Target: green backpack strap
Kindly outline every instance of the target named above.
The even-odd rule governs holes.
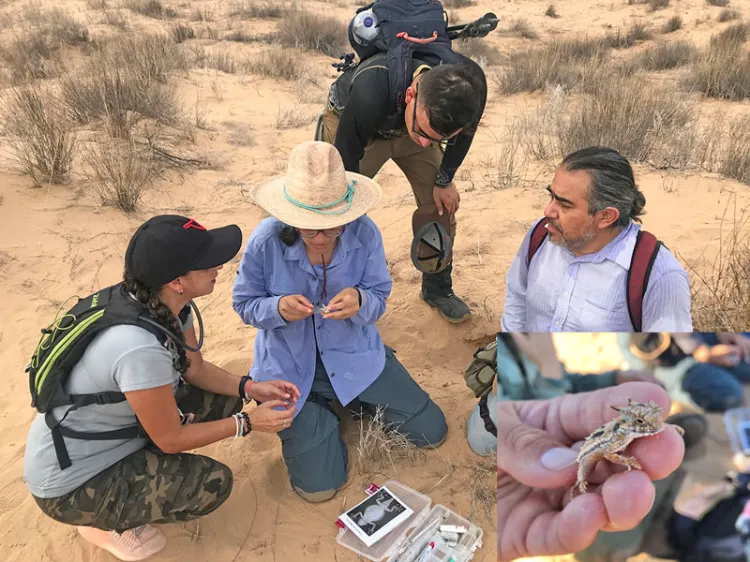
[[[464,377],[466,384],[472,391],[477,398],[481,397],[489,393],[493,386],[496,377],[497,359],[497,340],[493,341],[484,346],[479,348],[474,354],[472,360],[464,370]]]

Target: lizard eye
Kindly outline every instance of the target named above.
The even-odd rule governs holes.
[[[636,418],[636,422],[640,424],[642,424],[645,422],[642,419]]]

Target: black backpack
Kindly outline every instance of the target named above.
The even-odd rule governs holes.
[[[42,335],[26,370],[28,374],[33,407],[45,415],[45,420],[51,431],[53,442],[61,470],[71,467],[71,461],[62,437],[87,440],[129,439],[148,436],[139,424],[117,430],[102,432],[79,432],[61,425],[68,413],[81,407],[96,404],[112,404],[127,400],[122,392],[108,392],[72,395],[65,392],[65,384],[73,369],[93,339],[104,329],[121,324],[137,325],[153,333],[162,345],[166,345],[168,337],[164,329],[151,319],[145,306],[128,294],[123,284],[119,283],[101,290],[80,300],[62,316],[58,314],[52,324],[42,330]],[[60,420],[56,420],[51,411],[59,406],[70,406]],[[182,322],[186,321],[190,309],[187,305],[179,315]]]
[[[364,45],[354,39],[354,25],[357,15],[350,23],[348,29],[349,42],[359,57],[360,63],[380,53],[387,53],[387,67],[389,72],[391,99],[398,111],[403,110],[405,93],[413,78],[414,58],[432,67],[442,64],[454,64],[462,61],[452,49],[452,40],[461,37],[483,37],[496,28],[499,19],[491,12],[471,23],[449,27],[447,15],[440,0],[377,0],[357,10],[356,15],[371,9],[377,19],[378,36]],[[351,67],[352,54],[341,57],[346,62],[333,65],[343,71]]]

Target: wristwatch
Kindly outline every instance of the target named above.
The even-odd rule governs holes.
[[[435,182],[435,186],[442,188],[446,188],[450,186],[452,182],[452,180],[449,176],[447,172],[441,168],[440,168],[437,175]]]

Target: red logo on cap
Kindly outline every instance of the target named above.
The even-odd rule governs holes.
[[[193,228],[200,230],[208,230],[193,219],[190,219],[190,220],[182,226],[186,230]]]

